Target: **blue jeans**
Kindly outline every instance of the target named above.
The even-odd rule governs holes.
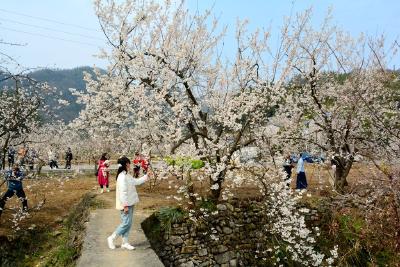
[[[123,238],[127,238],[129,237],[129,233],[133,222],[133,214],[134,206],[129,206],[128,209],[128,213],[125,213],[124,210],[121,210],[120,213],[121,219],[121,223],[117,228],[115,231],[116,234],[122,236]]]

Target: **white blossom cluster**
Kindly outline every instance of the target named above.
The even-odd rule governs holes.
[[[305,215],[311,211],[305,208],[298,209],[298,201],[302,196],[302,192],[294,192],[289,188],[284,180],[285,174],[278,171],[270,170],[271,173],[264,175],[260,185],[260,189],[265,197],[266,212],[271,224],[266,226],[266,232],[274,234],[278,234],[284,243],[272,249],[284,249],[291,255],[291,259],[306,266],[319,266],[323,265],[332,266],[338,256],[337,252],[338,248],[336,245],[330,252],[331,256],[328,258],[322,253],[315,250],[314,246],[316,242],[315,237],[319,235],[319,230],[317,227],[310,231],[305,222]]]

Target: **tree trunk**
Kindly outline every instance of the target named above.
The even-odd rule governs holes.
[[[337,167],[336,169],[335,176],[334,187],[338,192],[343,193],[344,189],[347,183],[346,176],[343,175],[343,171],[342,168]]]
[[[44,166],[46,165],[46,161],[38,157],[37,159],[38,161],[36,168],[37,168],[37,172],[36,170],[37,175],[40,175],[43,167]]]
[[[2,148],[1,155],[0,157],[2,162],[1,161],[1,166],[2,168],[0,169],[5,169],[6,163],[6,153],[9,145],[10,139],[10,134],[7,134],[7,136],[5,140],[4,144]]]
[[[191,205],[189,206],[193,207],[196,206],[196,199],[195,195],[194,184],[193,184],[190,171],[188,171],[187,174],[187,188],[189,196],[190,202],[191,200]]]
[[[219,173],[216,181],[211,178],[210,177],[210,182],[211,186],[215,186],[218,188],[212,189],[210,191],[210,199],[215,203],[217,203],[221,193],[222,189],[222,183],[224,180],[226,173],[226,169],[225,169]]]
[[[397,200],[397,195],[394,191],[393,193],[394,197],[392,201],[392,206],[394,214],[395,219],[396,221],[397,229],[395,234],[396,238],[396,250],[399,251],[400,251],[400,223],[399,206]]]
[[[0,155],[1,160],[1,164],[0,165],[1,165],[1,169],[5,169],[6,163],[6,152],[7,152],[5,148],[3,148],[1,152],[1,157]]]
[[[348,175],[353,163],[353,157],[347,158],[340,156],[335,156],[333,160],[334,160],[334,164],[336,165],[334,184],[334,189],[341,193],[345,192],[344,191],[344,187],[348,185],[347,178]]]

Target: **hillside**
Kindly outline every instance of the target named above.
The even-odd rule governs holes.
[[[84,107],[80,104],[76,103],[76,97],[71,94],[69,88],[74,88],[80,91],[86,91],[86,87],[83,78],[83,73],[86,72],[93,73],[93,68],[86,66],[70,69],[43,69],[32,72],[28,74],[31,78],[41,82],[47,82],[51,86],[57,88],[57,95],[60,95],[60,98],[69,101],[69,105],[55,112],[64,122],[69,122],[78,116],[80,111]],[[55,105],[50,99],[46,102],[50,105]],[[0,84],[0,88],[8,83],[4,82]]]
[[[93,73],[93,68],[85,66],[83,67],[79,67],[72,69],[46,69],[35,71],[29,75],[37,81],[46,82],[51,86],[56,87],[60,94],[62,99],[69,101],[70,104],[56,112],[59,117],[66,122],[68,122],[72,120],[78,116],[80,111],[84,107],[80,104],[76,103],[76,97],[71,94],[69,88],[74,88],[80,91],[86,91],[86,87],[85,83],[83,79],[84,72],[88,72]]]

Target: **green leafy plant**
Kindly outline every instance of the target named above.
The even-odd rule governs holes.
[[[167,164],[167,165],[171,166],[175,166],[175,159],[169,156],[168,156],[164,158],[164,160]]]
[[[178,207],[162,207],[158,212],[156,216],[160,222],[161,229],[165,231],[168,235],[170,232],[172,224],[177,223],[183,220],[187,215],[187,214],[182,208]]]
[[[164,161],[170,166],[182,167],[186,166],[189,167],[194,170],[199,169],[205,166],[205,162],[199,159],[193,159],[189,157],[174,157],[168,156],[164,158]]]
[[[205,166],[205,164],[202,160],[194,159],[192,160],[191,161],[191,165],[192,169],[199,169]]]

